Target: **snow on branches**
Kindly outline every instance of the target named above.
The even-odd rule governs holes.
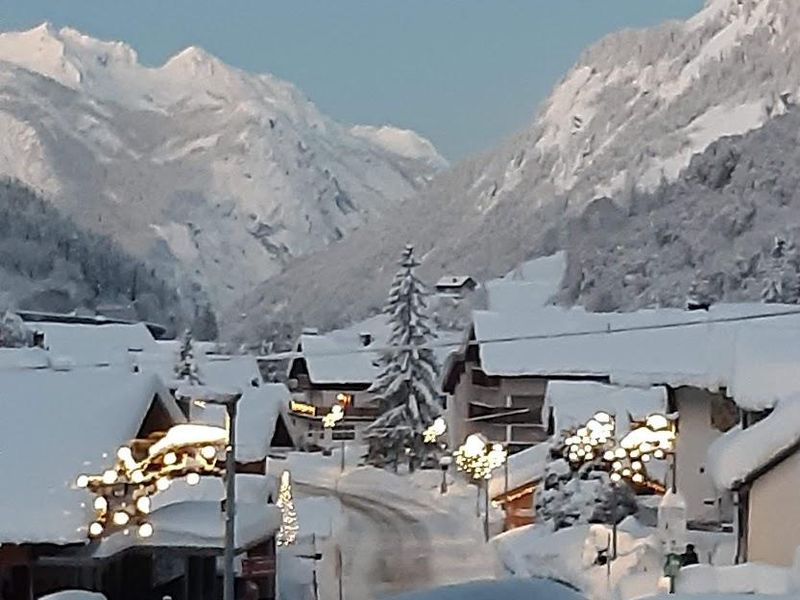
[[[384,311],[392,328],[388,344],[390,348],[380,358],[380,374],[369,390],[376,395],[381,407],[381,416],[366,429],[366,436],[370,443],[370,461],[374,464],[397,463],[401,453],[408,453],[411,467],[415,457],[425,453],[423,434],[442,413],[441,396],[437,389],[438,367],[432,350],[421,347],[436,337],[429,324],[427,299],[430,293],[414,271],[420,264],[414,256],[413,247],[407,246],[400,261],[401,268],[394,279]]]
[[[191,332],[187,330],[182,337],[178,361],[175,366],[174,371],[177,380],[186,382],[192,385],[198,385],[202,384],[200,377],[196,358],[194,352],[194,345]]]

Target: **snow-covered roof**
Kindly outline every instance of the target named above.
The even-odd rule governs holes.
[[[713,442],[708,451],[708,470],[716,486],[720,489],[733,489],[753,478],[787,453],[800,448],[800,395],[791,400],[779,402],[772,413],[764,419],[744,430],[739,425]]]
[[[800,323],[795,319],[790,317],[761,322],[757,326],[753,325],[740,330],[737,336],[729,392],[740,406],[752,410],[759,410],[771,407],[780,401],[796,398],[800,393],[800,379],[797,368],[800,363]]]
[[[133,547],[158,547],[189,548],[196,547],[218,550],[224,547],[224,515],[221,510],[221,503],[225,496],[224,481],[218,477],[203,477],[197,485],[191,486],[178,479],[165,492],[160,492],[153,497],[153,510],[148,521],[153,525],[154,533],[150,538],[141,539],[134,535],[126,536],[120,533],[104,538],[92,555],[97,558],[107,557]],[[280,525],[281,518],[279,509],[273,504],[267,504],[268,496],[277,497],[277,484],[274,477],[254,474],[237,474],[236,480],[237,515],[235,540],[237,548],[248,548],[272,535]]]
[[[0,370],[0,441],[0,470],[4,478],[4,492],[0,496],[0,514],[14,516],[0,520],[0,543],[38,543],[67,544],[84,542],[92,510],[80,506],[86,502],[85,492],[72,490],[76,476],[83,472],[101,471],[108,466],[117,448],[135,437],[156,393],[176,419],[180,418],[179,411],[157,377],[117,367],[105,367],[58,371],[43,369]]]
[[[156,510],[150,516],[149,521],[153,526],[154,533],[151,537],[143,539],[133,535],[126,536],[120,532],[103,539],[98,545],[93,555],[96,558],[108,557],[132,547],[143,547],[200,548],[212,551],[220,551],[224,546],[224,514],[221,510],[220,500],[214,501],[189,501],[172,504]],[[238,550],[250,548],[274,534],[280,526],[281,520],[280,508],[265,503],[247,503],[236,501],[235,545]]]
[[[436,289],[446,289],[461,288],[470,282],[476,283],[475,281],[471,276],[465,275],[460,275],[456,276],[445,276],[439,279],[436,284]]]
[[[523,312],[537,309],[548,304],[553,296],[559,291],[561,282],[566,268],[566,254],[562,251],[550,256],[538,258],[524,263],[501,279],[492,280],[486,283],[486,288],[488,292],[488,306],[489,310],[501,312]]]
[[[307,367],[310,381],[315,384],[359,384],[366,385],[371,384],[375,377],[379,374],[379,370],[374,363],[380,356],[376,353],[366,351],[358,336],[348,339],[343,336],[323,335],[301,335],[300,343]]]
[[[687,311],[676,309],[643,310],[629,313],[589,313],[582,310],[547,307],[526,312],[477,311],[473,313],[473,330],[477,341],[483,370],[489,375],[506,376],[584,376],[605,377],[618,384],[643,386],[665,384],[674,386],[689,385],[711,389],[732,385],[738,338],[742,332],[756,330],[768,324],[777,328],[800,328],[800,315],[794,314],[768,319],[716,322],[710,320],[738,319],[744,316],[772,314],[797,310],[796,306],[765,304],[719,304],[707,311]],[[752,368],[758,369],[763,360],[754,352]],[[769,395],[764,389],[758,397]]]
[[[508,457],[508,490],[513,490],[527,484],[538,482],[544,475],[549,456],[550,444],[546,443],[541,443],[516,453]],[[505,474],[506,467],[494,471],[492,478],[489,483],[490,497],[496,497],[505,492],[506,488]]]
[[[667,405],[667,389],[661,386],[645,388],[624,387],[584,381],[551,381],[547,387],[543,411],[546,416],[551,408],[555,422],[555,431],[560,432],[584,425],[597,411],[604,411],[616,417],[618,435],[626,433],[629,425],[628,414],[632,419],[641,420],[654,413],[665,413]]]
[[[211,386],[235,386],[243,393],[238,405],[236,436],[236,459],[241,462],[251,462],[262,460],[267,456],[279,413],[288,404],[290,395],[287,387],[283,384],[263,382],[256,359],[252,356],[240,355],[229,356],[219,355],[207,355],[199,360],[199,370],[205,383]],[[192,421],[213,425],[225,425],[225,412],[223,407],[209,405],[204,408],[192,407]]]
[[[38,322],[30,326],[44,333],[44,346],[55,355],[68,358],[76,364],[85,365],[118,364],[130,364],[129,352],[157,352],[158,344],[144,323],[128,324],[114,324],[92,325]]]

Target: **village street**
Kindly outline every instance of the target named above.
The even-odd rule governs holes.
[[[329,540],[320,546],[323,556],[319,571],[319,592],[321,600],[339,600],[339,563],[341,567],[342,598],[349,600],[368,600],[386,595],[444,584],[493,577],[494,562],[492,556],[479,550],[485,548],[476,519],[465,519],[463,514],[407,494],[399,494],[381,487],[367,487],[345,480],[342,486],[327,487],[296,483],[295,488],[299,498],[306,496],[324,496],[337,498],[340,509],[339,514],[333,515],[332,534]]]

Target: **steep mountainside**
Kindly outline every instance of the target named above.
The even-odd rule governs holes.
[[[148,267],[125,252],[114,242],[105,237],[86,232],[62,215],[49,203],[18,183],[6,180],[0,182],[0,314],[9,308],[56,312],[68,312],[78,308],[95,309],[110,305],[131,307],[134,316],[177,328],[191,325],[198,336],[204,338],[215,335],[214,317],[207,310],[194,313],[194,307],[178,295],[172,286],[159,277]]]
[[[759,301],[769,282],[781,281],[778,292],[781,302],[800,302],[800,257],[797,253],[800,231],[800,110],[794,109],[750,133],[719,140],[691,162],[678,181],[661,186],[653,192],[635,193],[628,208],[621,208],[608,199],[595,200],[570,227],[568,271],[564,283],[562,300],[582,303],[593,310],[631,309],[646,306],[680,306],[693,294],[711,301]],[[776,237],[787,243],[782,256],[774,256]]]
[[[243,300],[227,320],[271,310],[275,320],[329,326],[366,313],[378,306],[392,268],[390,264],[406,242],[413,242],[425,257],[427,275],[431,280],[446,272],[486,277],[505,272],[523,260],[567,245],[568,225],[595,199],[609,196],[626,211],[636,191],[654,190],[664,181],[674,181],[694,156],[723,136],[745,133],[786,112],[800,90],[800,4],[794,0],[710,0],[704,9],[686,22],[672,22],[648,30],[625,31],[609,36],[590,48],[557,86],[529,128],[499,148],[436,177],[431,187],[371,227],[332,247],[328,253],[302,260]]]
[[[414,133],[387,127],[345,127],[326,117],[293,86],[268,75],[253,75],[230,67],[198,48],[188,48],[157,69],[139,65],[135,51],[122,43],[98,41],[67,28],[57,31],[47,24],[27,32],[0,34],[0,125],[4,132],[0,146],[0,175],[11,176],[39,190],[67,214],[95,231],[110,235],[132,253],[170,271],[180,266],[184,291],[192,291],[189,280],[205,288],[217,308],[282,269],[289,259],[323,247],[371,221],[427,184],[431,175],[445,164],[432,146]]]

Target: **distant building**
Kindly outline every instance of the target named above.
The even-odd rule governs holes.
[[[379,372],[376,362],[379,355],[367,350],[373,342],[371,334],[364,333],[348,335],[324,335],[307,333],[302,335],[295,347],[296,352],[303,354],[291,360],[288,370],[288,376],[292,395],[288,410],[289,427],[301,446],[307,448],[321,447],[333,441],[359,439],[363,431],[379,414],[377,403],[373,394],[368,391]],[[323,417],[329,413],[334,405],[341,405],[345,416],[331,431],[326,432],[322,422]]]
[[[463,276],[446,276],[441,278],[436,284],[436,290],[441,293],[447,293],[460,295],[473,290],[477,287],[477,282],[470,276],[461,275]]]

